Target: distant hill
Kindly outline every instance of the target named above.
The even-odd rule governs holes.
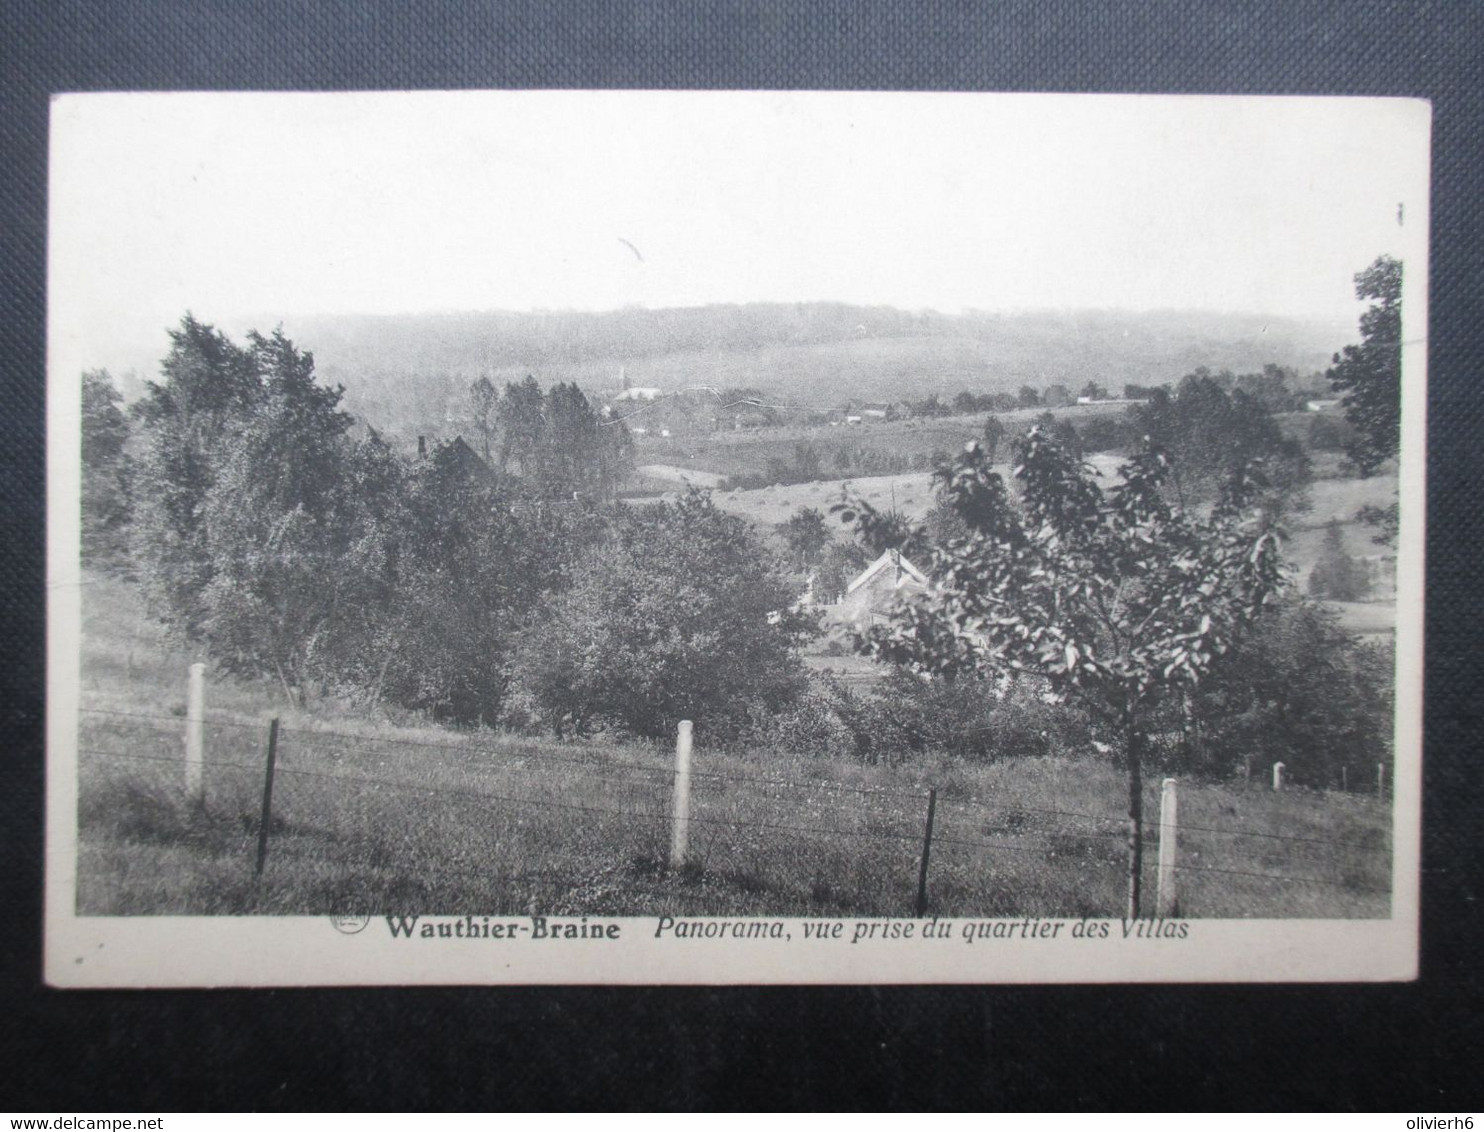
[[[1357,335],[1354,327],[1257,316],[1178,312],[1135,313],[1108,311],[944,314],[828,303],[722,305],[692,308],[598,312],[500,312],[427,315],[284,317],[284,332],[314,353],[321,377],[346,385],[348,407],[388,427],[433,429],[464,418],[467,385],[482,374],[499,383],[533,374],[543,385],[573,380],[594,395],[616,390],[623,374],[634,385],[673,389],[688,385],[751,386],[790,403],[824,407],[852,399],[891,400],[937,393],[1013,391],[1023,384],[1081,386],[1091,379],[1116,391],[1127,382],[1152,385],[1175,380],[1200,366],[1248,373],[1272,361],[1306,373],[1326,367],[1334,351]]]

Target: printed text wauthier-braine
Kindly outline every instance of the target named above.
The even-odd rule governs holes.
[[[683,940],[794,940],[796,931],[802,940],[856,944],[906,940],[1015,941],[1042,941],[1064,939],[1186,940],[1190,935],[1188,921],[1171,919],[1129,920],[1023,918],[998,920],[904,919],[828,920],[704,919],[661,916],[653,921],[653,938]],[[391,936],[398,939],[455,940],[611,941],[621,939],[625,923],[580,917],[563,919],[551,917],[429,916],[408,914],[384,917]]]

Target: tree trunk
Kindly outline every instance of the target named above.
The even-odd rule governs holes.
[[[1128,864],[1128,886],[1127,919],[1138,920],[1140,913],[1143,845],[1142,830],[1143,811],[1140,737],[1133,717],[1125,717],[1129,793]]]

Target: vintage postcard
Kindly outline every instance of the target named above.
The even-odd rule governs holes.
[[[1417,974],[1430,105],[1403,99],[848,93],[533,91],[389,93],[112,93],[57,96],[51,111],[48,405],[49,604],[46,979],[56,987],[451,984],[1252,982],[1406,980]]]

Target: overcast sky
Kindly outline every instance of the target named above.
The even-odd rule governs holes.
[[[829,300],[953,311],[1096,307],[1256,312],[1354,323],[1353,275],[1378,255],[1425,248],[1428,135],[1425,103],[1381,100],[925,94],[559,93],[119,94],[61,96],[53,105],[51,260],[52,364],[72,369],[157,357],[184,310],[233,330],[291,315],[500,309],[656,307],[759,300]]]

